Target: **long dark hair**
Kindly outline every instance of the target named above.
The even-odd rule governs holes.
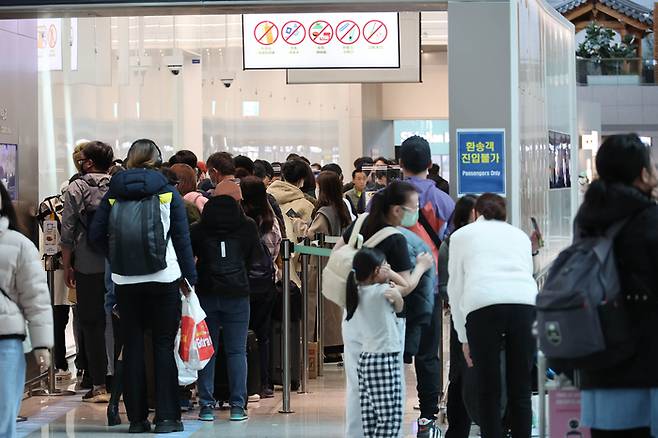
[[[0,180],[0,195],[2,207],[0,210],[0,216],[7,218],[9,222],[8,229],[19,232],[21,232],[20,226],[17,217],[15,209],[9,194],[4,184]]]
[[[417,192],[412,184],[402,181],[392,181],[385,189],[381,190],[374,195],[370,205],[370,213],[368,217],[361,233],[366,241],[378,231],[388,225],[387,220],[387,216],[392,206],[404,205],[407,201],[409,195]]]
[[[469,224],[471,214],[476,204],[477,196],[468,194],[464,196],[457,201],[453,214],[453,232]]]
[[[240,186],[242,193],[242,206],[246,215],[252,218],[259,226],[261,234],[267,234],[272,230],[275,220],[273,211],[269,204],[265,186],[262,180],[254,176],[248,176],[240,180]]]
[[[347,206],[343,200],[342,185],[340,181],[340,177],[334,171],[322,171],[317,178],[317,182],[319,189],[319,194],[316,206],[312,215],[314,219],[320,208],[327,206],[335,208],[340,219],[340,224],[343,229],[351,223],[351,218]]]
[[[376,268],[381,266],[385,262],[385,257],[384,253],[374,248],[363,247],[356,254],[353,260],[353,268],[347,278],[346,295],[346,308],[347,312],[346,319],[348,321],[352,318],[358,306],[358,283],[365,281],[374,273]]]

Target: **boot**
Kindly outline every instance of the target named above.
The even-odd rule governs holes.
[[[113,384],[111,388],[111,396],[107,410],[107,414],[108,426],[115,426],[121,424],[121,418],[119,414],[119,402],[122,392],[122,375],[123,371],[122,366],[122,361],[117,360],[115,366],[115,374],[113,380]]]

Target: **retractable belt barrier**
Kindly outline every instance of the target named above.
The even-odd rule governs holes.
[[[315,279],[309,279],[309,265],[310,257],[317,257],[317,307],[316,328],[319,359],[317,363],[319,377],[323,375],[324,352],[323,333],[323,298],[321,292],[323,261],[331,255],[331,249],[324,246],[328,244],[336,244],[342,236],[326,236],[318,232],[312,242],[307,237],[302,244],[293,245],[290,240],[284,239],[281,244],[281,252],[283,260],[283,334],[282,338],[283,398],[281,413],[293,413],[290,404],[291,380],[291,359],[290,350],[291,346],[290,331],[290,282],[291,262],[293,253],[300,256],[301,266],[302,318],[301,343],[300,339],[292,340],[293,345],[301,349],[300,384],[299,394],[304,394],[308,392],[308,379],[309,357],[308,345],[309,313],[309,282]]]

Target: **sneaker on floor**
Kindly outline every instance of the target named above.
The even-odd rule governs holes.
[[[91,378],[88,373],[84,373],[83,372],[82,377],[78,377],[77,382],[75,388],[76,391],[86,390],[90,390],[93,389],[93,385],[91,379]]]
[[[275,397],[274,396],[274,391],[270,388],[266,388],[263,388],[260,395],[261,399],[266,399]]]
[[[71,379],[72,377],[72,373],[68,370],[57,369],[55,375],[56,381],[59,382],[67,381]]]
[[[90,403],[108,403],[110,399],[110,395],[104,387],[99,389],[92,389],[82,397],[82,401]]]
[[[191,410],[191,403],[189,399],[181,399],[180,402],[180,407],[182,412],[187,412]]]
[[[180,432],[184,431],[184,426],[181,420],[177,420],[160,420],[162,421],[156,422],[154,432],[156,434],[162,434]]]
[[[420,418],[417,423],[418,425],[417,438],[439,438],[440,434],[439,430],[436,426],[436,420],[434,419]]]
[[[258,394],[253,394],[248,397],[248,402],[251,403],[256,403],[260,401],[261,400],[261,396]]]
[[[151,431],[151,424],[148,420],[144,420],[144,421],[135,422],[131,422],[128,431],[128,433],[134,434],[141,433],[150,433]]]
[[[230,421],[244,421],[248,419],[248,416],[246,410],[241,407],[233,406],[230,410]]]
[[[211,422],[215,420],[215,417],[212,406],[207,405],[205,406],[201,406],[198,418],[201,421],[206,421]]]

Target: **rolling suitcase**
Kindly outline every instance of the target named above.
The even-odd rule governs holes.
[[[272,335],[270,340],[271,356],[270,354],[271,378],[271,384],[282,386],[283,382],[283,366],[282,325],[281,321],[273,320],[272,329]],[[300,322],[291,322],[290,350],[291,374],[291,391],[297,391],[300,386]]]

